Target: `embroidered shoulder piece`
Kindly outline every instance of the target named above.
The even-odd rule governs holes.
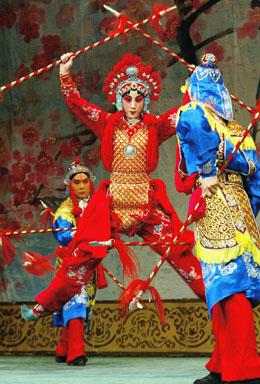
[[[228,122],[228,128],[230,132],[231,136],[237,136],[242,137],[243,133],[244,133],[244,129],[239,123],[234,120],[232,120]]]
[[[244,133],[244,129],[237,121],[233,120],[228,121],[227,123],[208,107],[200,103],[200,105],[204,110],[205,112],[212,130],[216,130],[220,135],[224,134],[225,138],[229,139],[232,144],[236,145],[241,139]],[[247,135],[245,139],[240,146],[240,150],[255,150],[255,144],[251,136]]]
[[[68,198],[64,201],[63,201],[55,213],[54,217],[54,221],[56,221],[59,217],[72,223],[74,227],[76,224],[76,220],[73,214],[73,203],[70,198]]]

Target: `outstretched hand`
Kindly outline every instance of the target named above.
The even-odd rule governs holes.
[[[74,53],[69,52],[64,54],[63,54],[60,59],[61,59],[60,69],[60,73],[61,75],[65,75],[69,73],[70,73],[71,68],[73,64],[73,60],[75,59],[75,55],[72,54]]]

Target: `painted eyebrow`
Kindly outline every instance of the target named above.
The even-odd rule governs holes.
[[[136,101],[138,101],[144,98],[143,95],[140,94],[134,97],[135,102]],[[122,97],[127,101],[129,100],[129,101],[133,99],[133,97],[129,95],[126,95]]]
[[[86,178],[82,180],[74,179],[73,180],[73,181],[78,183],[82,182],[86,182],[89,181],[89,178]]]

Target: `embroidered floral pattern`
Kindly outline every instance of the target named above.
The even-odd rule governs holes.
[[[256,265],[253,261],[252,255],[250,252],[246,252],[245,254],[244,252],[243,258],[245,262],[247,270],[249,276],[253,278],[260,279],[260,266]]]
[[[91,107],[86,107],[82,106],[82,108],[87,114],[87,118],[92,121],[96,121],[95,122],[99,120],[99,116],[101,111],[99,109]]]
[[[221,264],[218,266],[219,272],[220,270],[221,275],[229,275],[233,273],[237,268],[237,264],[233,262],[226,264]]]

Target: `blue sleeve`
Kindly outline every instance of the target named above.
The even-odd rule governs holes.
[[[228,170],[235,171],[247,176],[250,172],[249,155],[248,157],[247,151],[245,151],[238,149],[233,156],[230,162],[228,163],[227,168]],[[224,150],[224,156],[225,160],[227,160],[229,155],[231,154],[235,146],[227,139],[225,139]]]
[[[191,107],[181,113],[177,126],[177,133],[179,138],[182,151],[184,155],[187,167],[188,173],[198,172],[202,178],[214,176],[217,174],[216,161],[218,148],[220,141],[218,133],[211,128],[202,108],[198,105],[195,108]]]
[[[54,235],[57,241],[63,246],[67,246],[68,244],[72,239],[72,235],[74,231],[75,230],[68,230],[64,231],[54,232]],[[58,218],[54,221],[53,226],[53,228],[62,228],[73,227],[74,225],[73,223],[69,221],[64,219],[60,216],[58,216]]]

